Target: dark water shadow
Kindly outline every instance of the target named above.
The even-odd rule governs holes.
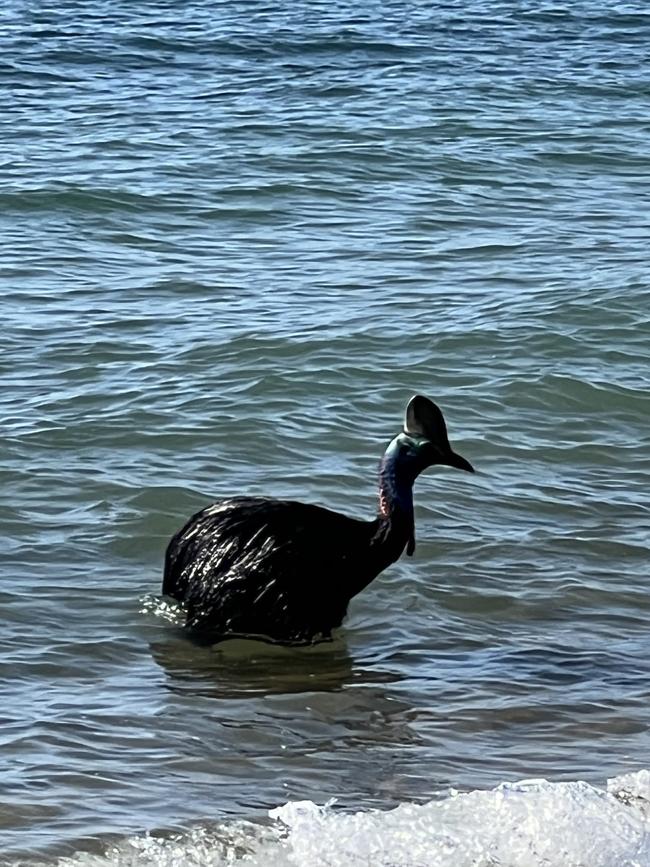
[[[150,643],[152,658],[167,675],[166,688],[177,694],[187,694],[218,699],[254,697],[288,694],[338,691],[356,683],[387,683],[397,680],[396,673],[356,666],[343,637],[337,637],[333,640],[310,646],[287,647],[250,639],[236,638],[210,645],[195,641],[179,628],[166,639]]]

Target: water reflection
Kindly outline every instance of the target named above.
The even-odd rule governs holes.
[[[174,693],[219,699],[290,694],[339,691],[353,684],[384,683],[396,681],[399,677],[395,672],[363,668],[355,664],[346,644],[342,638],[308,647],[285,647],[247,639],[234,639],[207,646],[193,641],[179,630],[176,634],[149,644],[153,659],[166,674],[165,688]]]

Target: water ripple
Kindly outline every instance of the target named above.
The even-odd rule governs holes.
[[[648,372],[650,329],[647,257],[648,14],[631,4],[473,3],[256,4],[237,2],[63,2],[48,8],[11,1],[0,10],[5,41],[0,76],[13,93],[2,116],[0,218],[6,248],[0,267],[3,300],[1,521],[3,530],[0,747],[5,765],[0,827],[8,863],[102,849],[105,841],[157,827],[170,830],[230,816],[257,820],[286,800],[339,801],[354,810],[425,801],[447,787],[475,789],[526,776],[597,781],[641,767],[648,752]],[[349,619],[334,644],[297,651],[243,642],[210,650],[189,644],[158,592],[165,543],[186,517],[218,496],[244,492],[300,498],[360,516],[374,513],[377,462],[413,392],[429,394],[443,406],[455,444],[479,470],[471,479],[440,469],[417,481],[417,556],[396,564],[352,604]]]

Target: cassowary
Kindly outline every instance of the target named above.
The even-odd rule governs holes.
[[[331,637],[331,630],[341,624],[350,600],[405,551],[409,556],[415,551],[413,484],[418,475],[429,466],[442,464],[473,472],[471,464],[451,449],[442,412],[431,400],[417,394],[407,404],[404,428],[388,445],[380,465],[378,515],[371,521],[358,520],[316,505],[268,498],[237,497],[216,502],[194,515],[168,544],[162,591],[185,606],[187,626],[218,639],[237,636],[257,637],[284,644],[306,644]]]

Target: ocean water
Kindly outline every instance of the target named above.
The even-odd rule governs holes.
[[[408,867],[648,867],[650,863],[650,544],[650,292],[648,12],[645,4],[516,0],[312,2],[7,0],[0,11],[0,240],[2,457],[0,475],[0,860],[3,865],[264,865]],[[419,478],[416,488],[417,555],[394,565],[355,599],[333,643],[291,650],[243,640],[196,648],[181,631],[177,612],[158,597],[166,541],[190,514],[220,496],[244,493],[292,497],[369,518],[376,508],[376,467],[386,442],[399,430],[405,401],[416,391],[434,398],[445,411],[452,442],[477,468],[475,477],[439,467]]]

